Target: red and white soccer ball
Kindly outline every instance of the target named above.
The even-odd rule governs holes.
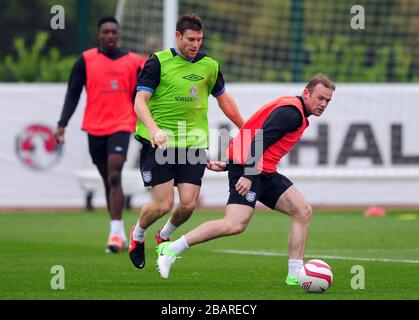
[[[330,266],[326,262],[317,259],[313,259],[306,262],[300,270],[299,273],[299,284],[306,292],[311,293],[322,293],[326,291],[331,285],[333,281],[333,274]]]

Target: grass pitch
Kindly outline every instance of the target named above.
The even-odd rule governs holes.
[[[132,266],[126,251],[121,254],[104,254],[109,225],[108,215],[104,212],[66,213],[0,213],[0,299],[100,299],[175,300],[180,299],[225,300],[246,300],[359,299],[419,299],[419,211],[392,211],[381,217],[364,217],[360,211],[346,212],[316,212],[313,216],[305,259],[320,258],[331,265],[335,281],[325,294],[307,294],[299,287],[289,287],[284,284],[287,268],[287,237],[289,225],[289,217],[273,212],[256,212],[247,230],[241,235],[219,239],[193,247],[186,251],[173,267],[169,280],[161,279],[155,267],[156,259],[154,233],[165,221],[165,217],[149,229],[146,242],[146,267],[139,271]],[[191,219],[174,234],[175,239],[199,223],[224,216],[222,212],[197,211]],[[52,290],[51,285],[51,268],[57,264],[65,268],[65,289]],[[361,266],[365,272],[365,289],[353,289],[350,283],[359,285],[359,274],[354,266]],[[124,218],[127,231],[138,217],[138,212],[126,212]]]

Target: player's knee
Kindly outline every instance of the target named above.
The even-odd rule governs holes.
[[[239,234],[245,231],[247,227],[247,223],[241,222],[237,224],[236,229],[236,234]]]
[[[232,235],[239,234],[245,231],[247,227],[247,223],[246,223],[242,221],[234,221],[229,220],[225,221],[224,225],[226,229],[226,233],[229,235]]]
[[[308,224],[311,222],[312,216],[312,207],[307,203],[303,204],[298,210],[299,211],[298,218],[298,219],[304,223]]]
[[[108,175],[108,183],[110,187],[115,187],[120,185],[121,183],[121,173],[115,170],[116,171],[111,171]]]
[[[197,206],[197,202],[196,200],[192,200],[190,201],[181,201],[179,204],[180,208],[182,212],[192,212]]]
[[[160,202],[158,205],[158,209],[160,213],[161,214],[165,214],[171,210],[173,205],[173,200],[167,200]]]

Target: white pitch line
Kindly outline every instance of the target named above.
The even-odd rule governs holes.
[[[316,255],[310,254],[312,255],[305,255],[306,257],[311,258],[321,258],[328,259],[347,260],[357,261],[380,262],[389,262],[400,263],[419,264],[419,260],[401,260],[397,259],[379,258],[370,258],[356,257],[344,256],[322,255]],[[216,252],[245,255],[273,256],[287,257],[288,253],[261,251],[236,250],[212,250]]]

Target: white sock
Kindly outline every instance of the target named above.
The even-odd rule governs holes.
[[[127,240],[124,228],[124,225],[123,220],[111,220],[110,223],[111,230],[110,231],[110,235],[118,235],[123,239],[121,240],[126,241]]]
[[[170,235],[178,228],[172,224],[169,219],[162,229],[160,231],[160,237],[161,237],[166,240],[169,239]]]
[[[120,229],[124,228],[123,227],[123,225],[122,220],[111,220],[110,223],[110,235],[120,235]]]
[[[189,246],[184,235],[182,237],[177,240],[173,242],[169,245],[169,248],[173,249],[176,253],[178,255],[188,248],[189,248]]]
[[[134,240],[142,242],[144,242],[145,237],[146,233],[146,230],[141,228],[139,225],[139,222],[137,222],[137,223],[134,230],[133,235]]]
[[[297,259],[289,259],[288,262],[288,275],[293,276],[298,276],[300,268],[303,266],[303,260]]]

